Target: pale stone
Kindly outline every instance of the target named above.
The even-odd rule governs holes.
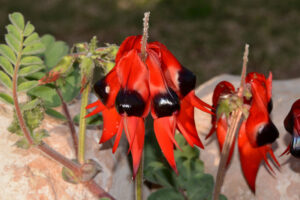
[[[32,148],[28,150],[19,149],[13,144],[20,138],[8,132],[7,128],[12,119],[12,109],[5,104],[0,103],[0,130],[2,130],[0,137],[0,194],[0,200],[98,200],[84,187],[80,184],[76,185],[65,182],[62,178],[61,173],[62,168],[59,164],[52,160],[36,149]],[[86,140],[86,159],[92,158],[98,162],[102,167],[102,171],[96,176],[95,181],[113,196],[117,199],[121,199],[128,200],[133,199],[134,186],[131,169],[127,157],[127,148],[124,139],[116,153],[112,154],[111,148],[99,150],[102,145],[98,144],[101,133],[99,130],[88,130]],[[44,140],[47,144],[70,159],[74,159],[74,150],[68,127],[60,122],[47,116],[42,125],[42,128],[47,129],[51,136]],[[78,110],[78,103],[70,106],[74,117]]]
[[[279,157],[279,156],[286,148],[290,141],[291,137],[285,130],[283,126],[283,121],[290,109],[294,101],[300,97],[300,79],[291,80],[273,81],[273,103],[272,120],[280,132],[280,136],[273,145],[274,153],[281,165],[280,171],[270,162],[277,175],[272,176],[262,161],[256,180],[256,194],[254,195],[248,187],[241,170],[237,148],[235,148],[233,159],[227,171],[222,189],[222,193],[226,195],[231,200],[248,200],[252,199],[263,200],[271,199],[276,200],[300,200],[300,191],[299,187],[300,183],[300,159],[293,158],[291,155]],[[205,162],[205,172],[212,174],[215,178],[218,166],[220,153],[215,134],[212,137],[205,141],[205,136],[209,131],[211,126],[210,121],[211,119],[209,115],[198,110],[195,113],[195,121],[201,138],[204,142],[205,150],[201,150],[200,158]],[[211,104],[212,100],[212,93],[215,87],[220,81],[225,80],[229,81],[237,87],[240,82],[240,78],[237,76],[225,75],[220,75],[208,81],[199,87],[196,92],[199,97],[206,102]]]

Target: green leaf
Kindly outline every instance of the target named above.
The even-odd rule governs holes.
[[[7,73],[11,76],[13,76],[13,67],[9,61],[4,56],[0,56],[0,65],[5,71]]]
[[[29,36],[35,29],[35,27],[29,22],[28,21],[25,27],[24,34],[24,36]]]
[[[105,198],[101,198],[98,200],[110,200],[110,198],[109,198],[103,197]]]
[[[24,65],[34,65],[43,64],[43,61],[41,60],[42,59],[36,56],[25,56],[27,57],[23,57],[21,60],[21,64]]]
[[[63,56],[67,55],[69,49],[65,42],[58,41],[60,42],[55,42],[53,43],[49,46],[48,47],[45,52],[45,64],[50,68],[51,68],[57,65],[62,58]]]
[[[0,44],[0,54],[1,54],[5,57],[13,64],[17,63],[16,62],[16,58],[17,60],[16,56],[13,51],[10,47],[4,44]]]
[[[46,114],[54,118],[62,120],[66,120],[66,117],[64,115],[57,111],[53,109],[49,108],[48,107],[45,111]]]
[[[22,111],[30,110],[34,108],[40,104],[41,102],[41,100],[37,98],[35,99],[34,99],[28,102],[25,103],[27,104],[22,105]]]
[[[38,34],[36,33],[34,33],[32,34],[25,39],[23,45],[24,43],[24,46],[32,45],[32,44],[40,42],[40,39]]]
[[[9,76],[2,71],[0,71],[0,82],[6,86],[7,88],[12,89],[12,82]]]
[[[148,198],[148,200],[182,200],[186,199],[182,196],[182,194],[178,192],[171,188],[163,188],[165,189],[160,189],[152,193],[151,194]]]
[[[11,34],[9,33],[5,35],[5,39],[6,43],[10,46],[8,47],[11,47],[15,53],[18,53],[20,49],[21,45],[20,42]]]
[[[21,138],[23,139],[19,139],[15,144],[18,148],[25,149],[29,149],[30,145],[27,140],[26,138]]]
[[[211,199],[212,195],[213,188],[214,184],[213,176],[208,174],[203,174],[200,176],[195,176],[188,181],[186,185],[186,187],[188,199],[193,200],[202,200]]]
[[[40,86],[38,86],[28,91],[28,94],[33,96],[40,97],[44,102],[46,107],[57,107],[61,105],[61,103],[60,99],[55,90],[55,89],[42,85]]]
[[[36,73],[29,74],[26,76],[27,78],[32,79],[39,80],[46,75],[44,72],[34,72]]]
[[[55,38],[51,35],[47,34],[45,36],[44,34],[41,38],[41,42],[45,45],[46,49],[50,49],[48,48],[55,42]]]
[[[15,12],[9,15],[9,19],[13,25],[17,27],[20,31],[23,31],[24,29],[24,24],[25,24],[23,15],[22,14],[18,12]]]
[[[46,67],[43,65],[29,65],[31,66],[27,66],[20,69],[18,73],[19,76],[26,76],[30,74],[32,74]]]
[[[27,81],[25,82],[24,82],[19,85],[18,86],[17,91],[20,92],[24,92],[29,90],[37,86],[38,85],[38,81]]]
[[[80,76],[78,72],[74,71],[68,77],[64,79],[64,84],[61,85],[61,83],[59,86],[61,90],[64,101],[69,102],[73,100],[78,94],[79,96],[80,88]]]
[[[14,25],[10,24],[6,26],[6,28],[8,32],[9,33],[13,35],[14,35],[15,38],[20,42],[22,38],[22,36],[20,32]]]
[[[0,100],[11,105],[14,105],[14,102],[12,97],[2,92],[0,92]]]
[[[27,46],[23,49],[22,53],[24,54],[22,55],[30,55],[39,54],[45,51],[45,48],[43,44],[39,42],[40,43],[35,43]]]

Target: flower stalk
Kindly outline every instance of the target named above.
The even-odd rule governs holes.
[[[150,12],[146,12],[144,13],[143,24],[143,34],[141,42],[141,58],[144,63],[145,63],[147,56],[146,50],[147,48],[148,33],[149,27],[149,22]],[[138,171],[136,176],[135,183],[135,190],[136,200],[142,200],[143,198],[143,173],[144,157],[144,153],[142,153],[142,156]]]
[[[214,186],[213,196],[213,200],[218,200],[220,195],[221,189],[223,183],[226,170],[226,165],[229,155],[232,144],[239,130],[240,125],[243,119],[243,111],[241,107],[237,107],[237,109],[233,111],[231,117],[230,115],[230,120],[228,120],[229,126],[225,139],[225,141],[222,149],[220,161],[217,173],[215,187]],[[243,64],[241,76],[241,81],[239,89],[237,93],[237,97],[241,99],[242,99],[244,95],[245,85],[245,81],[248,58],[249,50],[249,46],[250,45],[246,44],[243,59]]]
[[[63,98],[62,94],[59,88],[56,85],[56,91],[62,103],[62,106],[65,116],[66,117],[69,128],[73,142],[74,150],[75,148],[75,152],[76,158],[78,155],[78,139],[76,133],[75,127],[72,119],[67,105]]]
[[[86,113],[86,107],[88,104],[88,97],[90,89],[90,84],[88,84],[82,93],[81,104],[80,112],[79,131],[79,136],[78,155],[78,162],[82,164],[85,162],[85,140],[86,122],[86,117],[85,119]]]

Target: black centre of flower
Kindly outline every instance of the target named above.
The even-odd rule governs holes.
[[[141,96],[138,92],[131,90],[127,90],[121,89],[118,93],[116,98],[115,105],[119,114],[121,114],[125,113],[129,116],[142,116],[144,112],[146,104]]]
[[[178,97],[176,93],[170,88],[168,93],[161,93],[156,95],[153,99],[153,103],[155,114],[159,117],[171,116],[172,114],[180,109],[180,105]]]
[[[105,77],[104,78],[98,81],[94,84],[94,90],[97,95],[100,99],[101,101],[104,105],[106,104],[108,99],[109,93],[107,89],[107,87],[109,87],[106,82]]]
[[[196,77],[192,72],[187,69],[183,67],[182,70],[179,71],[179,75],[178,80],[179,84],[180,92],[183,97],[187,95],[189,92],[195,88],[196,81]]]
[[[272,113],[271,112],[273,108],[273,102],[271,98],[270,101],[269,101],[267,106],[268,112],[268,113]]]
[[[300,136],[296,135],[294,135],[291,143],[290,152],[292,155],[298,158],[300,158]]]
[[[278,138],[279,134],[278,130],[272,122],[273,121],[269,121],[269,123],[265,125],[264,126],[259,128],[258,133],[256,137],[256,142],[258,146],[262,146],[269,143],[272,143]]]
[[[292,136],[293,132],[294,122],[294,118],[292,112],[289,112],[289,113],[286,117],[284,121],[284,126],[287,132],[289,132]]]

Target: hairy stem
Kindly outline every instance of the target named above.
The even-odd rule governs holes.
[[[62,103],[62,107],[65,115],[67,119],[67,121],[70,131],[73,142],[74,150],[75,148],[75,152],[76,158],[78,155],[78,139],[76,133],[75,127],[72,119],[67,105],[63,98],[63,97],[59,88],[56,85],[56,91]]]
[[[230,150],[231,147],[236,136],[239,131],[239,126],[243,120],[242,115],[242,111],[240,107],[233,111],[230,117],[230,122],[225,139],[225,141],[222,149],[220,161],[217,173],[215,187],[214,186],[213,196],[213,200],[218,200],[220,195],[221,189],[223,183],[226,170],[226,164],[229,156]],[[250,45],[246,44],[243,59],[243,64],[241,76],[241,80],[239,89],[237,93],[238,99],[239,97],[242,101],[243,100],[245,85],[245,81],[248,58],[249,50],[249,46]]]
[[[88,97],[90,89],[90,84],[88,84],[82,93],[81,104],[80,112],[79,131],[79,136],[78,155],[78,159],[79,163],[83,164],[85,160],[85,140],[86,122],[86,117],[85,119],[86,113],[86,107],[88,103]]]
[[[231,117],[232,121],[231,122],[225,138],[225,141],[222,149],[220,162],[219,165],[218,172],[217,170],[216,182],[213,193],[213,200],[218,200],[221,191],[221,187],[223,183],[226,170],[226,165],[229,155],[230,149],[235,137],[238,132],[238,128],[242,118],[242,112],[239,110],[237,110],[233,112]]]
[[[143,34],[141,42],[141,57],[144,62],[145,62],[147,55],[146,49],[147,47],[148,34],[149,26],[149,22],[150,12],[146,12],[144,13],[143,24]]]

